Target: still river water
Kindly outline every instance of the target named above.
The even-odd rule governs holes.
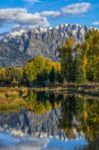
[[[99,137],[99,98],[85,95],[79,95],[71,93],[63,92],[55,93],[49,92],[40,92],[36,93],[29,89],[28,94],[24,95],[19,94],[18,96],[23,98],[26,103],[26,107],[19,106],[21,107],[17,109],[17,110],[12,107],[5,111],[0,110],[0,150],[77,150],[83,147],[84,146],[88,145],[89,142],[94,140],[98,135]]]

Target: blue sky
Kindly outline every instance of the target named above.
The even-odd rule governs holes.
[[[67,23],[74,24],[78,24],[90,26],[99,27],[99,1],[97,0],[0,0],[0,33],[8,31],[14,28],[21,27],[27,27],[27,28],[43,26],[42,27],[54,26],[60,24]]]

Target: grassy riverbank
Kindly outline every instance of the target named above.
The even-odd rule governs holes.
[[[97,84],[89,84],[85,85],[85,84],[80,85],[74,84],[66,84],[62,85],[53,85],[42,87],[44,86],[37,86],[26,88],[28,87],[17,87],[19,86],[11,87],[0,87],[0,110],[7,110],[11,109],[13,110],[17,109],[16,110],[20,109],[20,107],[24,107],[24,106],[28,107],[27,102],[23,100],[25,99],[24,98],[28,95],[29,90],[33,91],[34,93],[37,92],[55,93],[57,95],[61,94],[65,95],[70,94],[80,95],[84,97],[89,96],[90,96],[90,98],[94,96],[94,98],[98,99],[99,95],[99,85]]]
[[[55,91],[63,92],[65,91],[75,93],[86,94],[94,96],[99,96],[99,83],[95,83],[81,84],[77,84],[72,83],[68,84],[51,84],[46,86],[38,85],[34,85],[30,87],[23,86],[19,86],[15,85],[15,86],[4,87],[0,87],[0,91],[3,92],[11,90],[9,91],[16,91],[14,90],[19,91],[21,91],[23,93],[27,93],[27,90],[30,89],[36,92],[42,91],[43,93],[43,91],[48,92],[46,91],[50,92],[48,91],[57,92]]]
[[[86,94],[94,96],[99,96],[99,84],[98,83],[90,84],[78,84],[80,85],[76,84],[71,84],[73,83],[69,84],[60,84],[45,86],[46,87],[40,86],[35,86],[30,88],[33,89],[35,91],[56,91],[54,92],[59,91],[60,91],[63,92],[61,91],[65,92],[63,91],[71,92],[75,93]]]
[[[56,85],[51,84],[47,86],[45,86],[35,85],[30,87],[20,86],[21,87],[17,86],[4,87],[0,87],[0,90],[1,94],[4,92],[12,91],[12,93],[16,91],[25,94],[27,93],[28,89],[30,89],[36,92],[59,92],[59,93],[62,92],[76,93],[81,94],[85,94],[95,96],[99,96],[99,83],[95,83],[81,84],[76,84],[70,83],[72,84],[54,84]]]

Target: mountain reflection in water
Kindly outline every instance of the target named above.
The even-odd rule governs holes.
[[[41,149],[48,150],[66,150],[72,150],[75,148],[80,148],[85,145],[89,142],[94,140],[99,134],[99,127],[98,129],[99,121],[99,115],[98,117],[99,111],[98,107],[99,105],[99,101],[86,96],[66,94],[42,93],[34,93],[30,90],[27,95],[23,97],[26,103],[27,103],[26,108],[22,108],[18,111],[14,111],[0,112],[0,150],[15,150],[17,149],[22,150],[20,149],[33,150]]]

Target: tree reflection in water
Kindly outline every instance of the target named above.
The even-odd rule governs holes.
[[[38,114],[43,114],[56,108],[60,108],[61,112],[61,114],[58,125],[59,128],[64,130],[64,131],[66,135],[69,139],[84,135],[89,141],[93,141],[98,135],[99,137],[99,127],[98,129],[99,121],[99,110],[98,105],[99,107],[99,101],[93,98],[89,98],[89,96],[74,95],[68,94],[61,94],[42,92],[34,93],[31,91],[29,91],[28,94],[25,99],[26,99],[27,105],[28,108]]]
[[[94,140],[98,135],[99,137],[99,127],[98,129],[99,123],[99,101],[98,101],[94,99],[88,99],[87,97],[85,98],[81,96],[71,95],[66,95],[68,96],[64,96],[62,101],[61,104],[61,116],[59,122],[59,127],[64,130],[65,134],[66,132],[67,137],[71,139],[71,138],[75,138],[77,134],[82,135],[80,134],[84,133],[85,137],[90,141]]]
[[[9,107],[9,112],[6,118],[5,118],[5,114],[4,116],[2,112],[1,115],[0,126],[2,123],[3,125],[2,120],[4,124],[8,124],[8,127],[11,127],[9,123],[11,122],[12,124],[12,115],[16,117],[13,118],[14,125],[19,123],[20,124],[18,121],[20,117],[22,114],[24,119],[24,113],[27,115],[30,125],[29,127],[32,132],[33,128],[33,132],[37,130],[35,129],[39,129],[41,133],[43,128],[43,132],[45,132],[50,131],[51,135],[55,135],[56,137],[56,133],[60,134],[59,131],[63,131],[61,132],[64,138],[73,139],[71,138],[76,138],[81,136],[85,136],[86,139],[90,142],[94,141],[96,138],[99,139],[99,103],[98,99],[93,98],[89,96],[81,95],[71,94],[64,92],[33,92],[33,91],[29,89],[26,93],[16,93],[16,98],[14,92],[14,98],[11,91],[9,95],[5,97],[5,106],[7,106],[9,101],[14,101],[14,106],[13,108],[17,108],[15,106],[17,106],[19,110],[21,107],[25,107],[26,112],[22,113],[18,112],[14,113],[12,109],[12,105],[10,110],[10,106],[5,108],[6,112]],[[42,124],[38,119],[37,125],[38,126],[34,125],[37,119],[35,118],[39,118],[42,120]],[[25,119],[24,121],[24,127],[26,124]],[[32,115],[31,116],[30,119],[28,114]],[[20,102],[21,100],[22,104],[20,105],[19,101]],[[22,125],[23,124],[23,120],[21,120]],[[4,95],[8,95],[5,92]],[[45,123],[46,125],[46,130],[45,127]],[[5,119],[2,119],[3,116],[4,118]],[[11,114],[10,112],[11,109]],[[43,126],[40,128],[39,127]]]

